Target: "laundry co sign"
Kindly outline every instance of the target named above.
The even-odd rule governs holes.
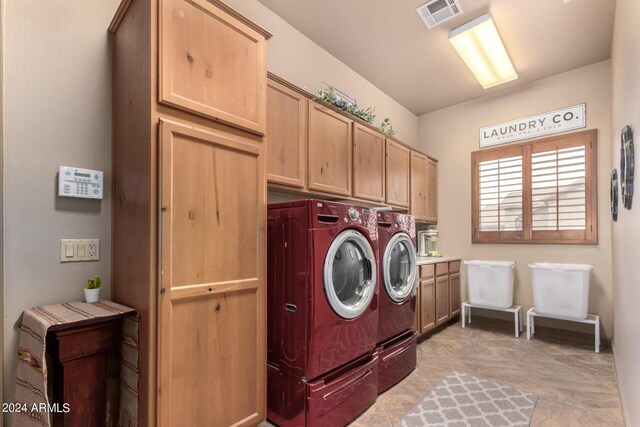
[[[586,127],[586,103],[544,113],[533,116],[499,124],[480,128],[480,148],[488,147],[541,136],[553,134]]]

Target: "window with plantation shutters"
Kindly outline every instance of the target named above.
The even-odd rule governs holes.
[[[473,181],[472,186],[473,224],[473,243],[546,243],[597,244],[596,167],[596,130],[591,130],[519,144],[478,151],[472,154]]]

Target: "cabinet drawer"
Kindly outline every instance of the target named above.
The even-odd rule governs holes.
[[[420,277],[423,278],[430,278],[434,276],[434,266],[435,265],[432,264],[428,265],[424,265],[420,266]]]
[[[460,261],[451,261],[449,264],[449,272],[452,273],[458,273],[460,270]]]
[[[439,276],[448,274],[449,270],[449,263],[445,262],[443,263],[439,263],[435,265],[435,268],[436,276]]]
[[[53,337],[58,340],[51,348],[53,351],[57,346],[57,356],[60,362],[66,362],[72,360],[90,356],[99,353],[107,351],[112,348],[118,339],[118,335],[119,321],[108,321],[93,325],[80,327],[52,332]]]

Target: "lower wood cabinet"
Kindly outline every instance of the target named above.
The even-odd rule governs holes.
[[[444,262],[419,266],[419,273],[420,279],[417,298],[415,327],[419,337],[423,335],[460,314],[461,297],[460,292],[460,260]]]
[[[159,309],[159,420],[161,426],[196,425],[233,425],[242,422],[259,424],[263,419],[266,370],[265,337],[265,260],[264,228],[257,229],[249,225],[265,223],[264,176],[262,150],[254,145],[245,144],[227,135],[197,130],[180,124],[160,122],[160,166],[161,242],[160,261],[162,270]]]
[[[436,327],[446,322],[450,319],[449,289],[449,278],[447,274],[442,276],[436,277],[435,281],[436,293]]]
[[[419,292],[420,298],[420,310],[416,317],[420,319],[419,323],[420,325],[419,334],[423,334],[436,327],[436,318],[435,307],[436,291],[434,278],[433,277],[429,279],[420,281],[420,288]]]
[[[460,265],[460,261],[453,261],[449,263],[449,281],[450,303],[450,317],[452,318],[460,314],[461,308],[461,284]]]

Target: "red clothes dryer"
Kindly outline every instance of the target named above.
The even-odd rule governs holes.
[[[267,294],[268,308],[268,419],[282,426],[325,425],[344,425],[356,417],[375,401],[377,393],[377,358],[375,354],[378,319],[377,229],[375,212],[365,208],[318,200],[303,200],[268,205],[268,290]]]
[[[379,362],[379,377],[378,392],[383,392],[398,382],[412,371],[416,365],[416,333],[413,329],[415,316],[418,273],[416,255],[416,239],[415,222],[413,216],[390,212],[377,212],[377,221],[379,240],[379,314],[377,337]]]

